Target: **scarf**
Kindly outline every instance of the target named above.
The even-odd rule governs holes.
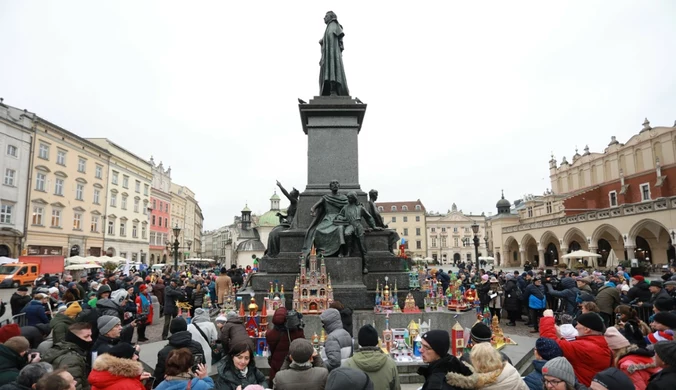
[[[150,312],[149,311],[149,306],[150,304],[148,298],[147,298],[145,293],[141,293],[140,296],[142,311],[144,313]]]

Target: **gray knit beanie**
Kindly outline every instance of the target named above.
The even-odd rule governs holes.
[[[235,320],[239,318],[238,314],[234,311],[229,311],[226,315],[227,321],[229,322],[233,320]]]
[[[117,317],[105,315],[98,318],[97,322],[97,326],[101,335],[104,335],[110,331],[114,327],[122,321]]]
[[[574,387],[576,382],[576,379],[573,368],[569,361],[564,357],[557,357],[547,362],[542,369],[542,374],[558,378],[566,382],[569,386]]]

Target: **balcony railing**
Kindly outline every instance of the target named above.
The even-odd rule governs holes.
[[[582,222],[609,219],[625,216],[640,214],[671,209],[676,209],[676,197],[670,197],[668,198],[659,198],[654,200],[637,203],[621,205],[621,206],[604,209],[595,210],[571,216],[566,216],[549,220],[521,224],[502,228],[503,234],[527,230],[579,223]]]

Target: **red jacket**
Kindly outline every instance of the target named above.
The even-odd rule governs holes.
[[[98,356],[88,377],[88,381],[91,386],[91,390],[145,390],[144,386],[140,380],[140,376],[143,370],[142,363],[129,359],[118,358],[108,354],[103,354]]]
[[[578,381],[585,386],[589,387],[593,378],[597,373],[606,369],[612,366],[613,360],[612,353],[603,335],[593,336],[578,336],[575,340],[569,341],[557,338],[554,317],[542,317],[540,320],[540,333],[541,337],[549,338],[556,341],[561,349],[565,358],[571,363]]]
[[[141,292],[143,293],[139,293],[135,300],[136,305],[137,309],[137,313],[140,314],[143,312],[142,307],[141,294],[143,294],[146,298],[148,302],[149,311],[148,316],[148,318],[146,322],[146,325],[152,325],[154,311],[153,309],[151,295],[146,292]]]
[[[275,311],[272,321],[274,328],[267,331],[266,334],[270,356],[268,363],[270,366],[269,377],[270,384],[282,366],[289,352],[290,341],[299,338],[305,338],[303,329],[288,330],[288,335],[285,327],[286,317],[288,312],[286,308],[280,308]]]
[[[651,376],[662,369],[656,366],[651,353],[644,349],[636,349],[621,357],[618,361],[617,368],[626,374],[631,379],[635,386],[636,390],[644,390],[646,389]]]

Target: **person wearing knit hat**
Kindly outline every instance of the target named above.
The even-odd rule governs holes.
[[[674,341],[674,332],[671,330],[662,331],[658,330],[654,332],[649,334],[645,337],[647,344],[656,344],[661,341]]]
[[[170,333],[173,334],[183,331],[187,331],[187,323],[185,319],[180,316],[173,319],[170,324]]]
[[[492,336],[492,332],[490,328],[482,322],[478,322],[471,327],[470,336],[473,343],[490,342]]]
[[[558,331],[562,338],[567,339],[565,340],[571,341],[575,339],[579,334],[576,328],[572,325],[573,321],[573,317],[569,314],[562,314],[561,317],[561,325],[558,327]]]
[[[12,323],[0,327],[0,343],[4,343],[9,339],[16,336],[21,336],[21,332],[20,328],[18,324]]]
[[[554,388],[556,389],[563,388],[558,385],[562,382],[561,381],[565,382],[566,387],[562,389],[575,388],[576,384],[576,378],[573,367],[569,361],[564,357],[557,357],[545,363],[542,369],[544,388],[547,389]]]
[[[672,312],[659,312],[654,315],[653,319],[653,323],[650,325],[653,329],[662,331],[670,329],[671,330],[676,330],[676,315]]]
[[[99,331],[99,335],[96,340],[91,351],[95,351],[99,354],[106,353],[109,349],[120,341],[120,337],[122,330],[121,320],[117,317],[105,315],[98,317],[96,324]]]
[[[239,318],[238,314],[234,311],[230,311],[226,314],[226,318],[228,322],[239,319]]]
[[[595,374],[607,368],[612,366],[612,353],[604,336],[605,326],[600,316],[594,312],[579,315],[577,327],[578,337],[572,341],[561,339],[557,333],[552,309],[547,309],[543,314],[540,331],[541,336],[555,341],[561,349],[564,356],[573,367],[574,375],[582,385],[589,386]],[[543,374],[546,374],[543,367]]]
[[[654,345],[655,357],[655,364],[663,369],[658,373],[653,375],[650,379],[648,388],[652,390],[669,389],[674,389],[674,385],[676,382],[676,341],[660,341]]]
[[[589,389],[594,390],[633,390],[637,388],[629,377],[623,372],[615,367],[611,367],[596,374]]]
[[[623,348],[629,347],[630,343],[619,331],[616,327],[611,327],[606,330],[604,336],[609,348],[614,351],[619,350]]]
[[[547,361],[551,360],[558,357],[562,357],[563,353],[557,343],[553,340],[541,337],[536,340],[534,354],[535,359],[532,361],[533,367],[533,371],[525,377],[523,379],[527,386],[531,389],[542,389],[543,377],[542,370]]]
[[[453,372],[462,374],[468,376],[473,373],[468,366],[459,361],[456,357],[448,353],[450,346],[450,336],[448,332],[444,330],[431,330],[421,335],[421,353],[423,362],[428,366],[423,366],[418,369],[418,374],[425,377],[425,383],[422,388],[429,388],[430,384],[436,384],[440,388],[446,381],[445,377],[448,372]]]
[[[378,333],[372,325],[368,324],[360,328],[358,335],[358,340],[360,347],[354,354],[354,355],[341,364],[344,367],[349,367],[365,372],[373,383],[375,389],[396,389],[400,388],[399,376],[395,361],[382,351],[378,346]]]
[[[121,342],[109,349],[107,353],[113,356],[124,359],[132,359],[136,352],[136,350],[133,345],[125,342]]]
[[[75,301],[70,304],[66,309],[64,313],[67,316],[74,319],[82,310],[82,308],[79,303],[79,302]]]

